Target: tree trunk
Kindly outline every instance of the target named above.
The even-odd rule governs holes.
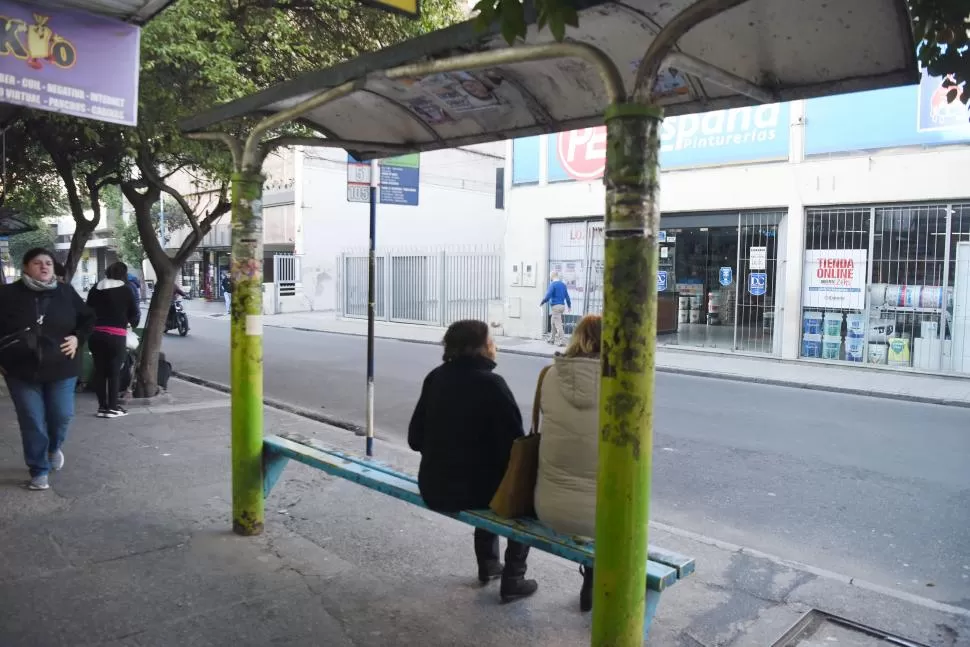
[[[70,283],[75,275],[80,261],[87,244],[92,237],[96,224],[85,220],[82,215],[81,221],[75,218],[76,227],[71,239],[67,257],[64,263],[65,271],[65,282]]]
[[[162,268],[153,263],[156,274],[156,283],[150,304],[141,343],[134,395],[139,398],[155,397],[160,391],[157,378],[158,374],[159,355],[164,337],[166,318],[173,298],[175,272],[170,263]]]

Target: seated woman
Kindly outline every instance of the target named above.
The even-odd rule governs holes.
[[[505,473],[514,439],[523,436],[521,413],[511,392],[503,378],[494,373],[496,350],[486,322],[467,320],[453,323],[445,333],[443,363],[427,376],[409,426],[409,446],[422,454],[418,479],[421,494],[430,509],[446,513],[487,508]],[[477,528],[473,534],[479,580],[484,584],[501,576],[500,596],[504,603],[534,595],[538,587],[535,581],[525,579],[529,547],[510,540],[507,545],[504,569],[499,559],[499,541],[497,535]]]
[[[595,534],[596,498],[596,481],[598,466],[598,431],[601,325],[601,316],[587,315],[579,322],[564,354],[556,356],[540,387],[541,437],[534,507],[541,522],[560,533],[592,538]],[[581,568],[584,578],[580,596],[581,611],[591,611],[593,568]]]

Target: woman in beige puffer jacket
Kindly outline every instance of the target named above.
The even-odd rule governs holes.
[[[592,538],[595,534],[596,481],[598,466],[598,431],[601,317],[589,314],[580,321],[564,354],[555,358],[540,386],[541,437],[534,507],[541,522],[560,533]],[[582,568],[584,580],[580,595],[581,610],[588,611],[592,605],[592,569]]]

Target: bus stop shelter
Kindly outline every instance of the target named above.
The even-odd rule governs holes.
[[[857,0],[839,3],[828,0],[632,0],[624,3],[579,0],[579,28],[569,30],[563,43],[550,42],[548,34],[530,26],[525,42],[509,47],[495,31],[479,33],[471,23],[454,26],[305,76],[213,109],[182,124],[191,137],[220,141],[231,149],[236,165],[233,186],[232,428],[234,529],[241,534],[259,534],[263,527],[262,442],[261,163],[276,145],[304,145],[346,148],[358,159],[433,150],[606,124],[606,140],[587,143],[606,150],[605,256],[593,645],[634,645],[642,641],[645,563],[652,449],[660,131],[664,117],[917,83],[915,47],[905,0]],[[262,119],[242,138],[218,131],[221,123],[246,117]],[[289,136],[280,129],[297,122],[310,128],[312,137]],[[373,321],[373,276],[369,304]],[[374,246],[372,209],[371,269]]]

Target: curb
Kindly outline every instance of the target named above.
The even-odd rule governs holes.
[[[364,435],[364,428],[358,424],[328,416],[306,408],[291,404],[272,398],[264,397],[264,404],[274,409],[295,415],[337,428],[352,432],[360,436]],[[172,376],[181,380],[226,394],[232,394],[231,386],[178,371],[173,371]],[[376,439],[386,442],[391,440],[384,436],[375,434]]]
[[[718,373],[699,370],[673,367],[657,366],[655,370],[660,373],[764,385],[823,392],[932,405],[965,408],[970,408],[970,400],[956,400],[899,393],[879,392],[858,388],[842,388],[820,384],[807,384],[778,379],[755,377],[726,373]],[[366,337],[366,334],[323,330],[294,326],[288,326],[266,323],[265,327],[313,333],[362,338]],[[396,337],[379,336],[375,339],[423,345],[439,346],[439,342]],[[551,359],[550,355],[532,351],[501,348],[498,352],[506,354]]]

